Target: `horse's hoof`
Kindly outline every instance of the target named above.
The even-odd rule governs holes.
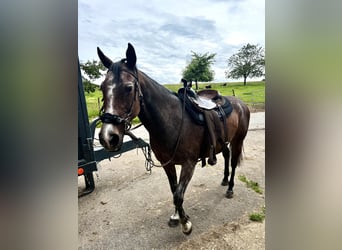
[[[189,220],[184,224],[182,224],[182,232],[186,235],[190,235],[192,231],[192,224]]]
[[[222,186],[228,186],[228,180],[224,180],[224,178],[221,183]]]
[[[225,196],[229,199],[233,198],[233,191],[227,190],[229,191],[227,191]]]
[[[169,227],[177,227],[179,225],[180,221],[179,219],[169,219],[168,223]]]

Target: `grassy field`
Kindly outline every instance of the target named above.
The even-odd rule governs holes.
[[[243,101],[248,105],[252,112],[255,111],[264,110],[265,104],[265,82],[247,82],[247,86],[243,86],[242,81],[237,83],[226,83],[224,86],[224,83],[211,83],[211,88],[219,91],[221,95],[225,95],[229,96],[234,95]],[[97,116],[98,116],[100,106],[102,105],[101,98],[102,100],[102,94],[100,90],[96,90],[95,92],[91,93],[85,93],[87,105],[89,120],[91,120]],[[179,88],[183,87],[182,84],[166,84],[164,86],[172,91],[176,92]],[[199,90],[205,89],[205,87],[208,83],[198,83]]]
[[[258,81],[260,82],[248,82],[245,87],[242,82],[234,83],[211,83],[211,88],[219,91],[221,95],[228,96],[234,95],[243,101],[249,106],[258,105],[264,106],[265,100],[265,82]],[[169,85],[163,85],[173,91],[177,91],[183,84],[171,84]],[[205,89],[205,86],[210,85],[207,83],[202,84],[198,84],[199,90]],[[193,83],[193,89],[195,86]]]
[[[87,93],[85,93],[86,102],[87,104],[88,116],[90,121],[96,117],[98,116],[100,107],[102,106],[102,101],[101,103],[102,96],[102,92],[98,89],[97,88],[95,92]]]

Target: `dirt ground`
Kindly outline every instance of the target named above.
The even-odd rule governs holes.
[[[261,212],[265,202],[265,112],[252,113],[250,128],[245,141],[244,150],[244,159],[236,171],[234,198],[228,200],[225,196],[226,187],[220,185],[223,175],[223,157],[218,154],[218,163],[214,166],[201,167],[199,162],[185,195],[184,200],[184,208],[193,225],[193,230],[190,236],[183,235],[180,227],[168,228],[167,221],[174,210],[168,181],[163,169],[155,167],[150,175],[144,168],[145,158],[140,150],[133,150],[125,153],[119,158],[101,161],[98,165],[98,171],[94,173],[96,187],[93,193],[79,199],[79,249],[254,249],[265,249],[265,222],[250,222],[249,214],[255,212]],[[238,179],[238,175],[244,175],[249,179],[258,183],[264,192],[260,194],[246,187],[246,185]],[[133,134],[148,141],[148,134],[142,126]],[[78,177],[79,189],[84,187],[83,177]]]

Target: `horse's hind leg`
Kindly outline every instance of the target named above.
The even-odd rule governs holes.
[[[184,194],[193,174],[195,166],[195,163],[187,163],[182,165],[182,166],[179,183],[174,194],[174,204],[179,214],[181,225],[182,223],[182,229],[183,233],[189,235],[192,231],[192,224],[189,219],[189,217],[185,212],[182,205],[183,205],[184,195]]]
[[[229,182],[228,191],[227,189],[226,196],[228,198],[233,198],[233,190],[234,184],[235,170],[240,161],[241,155],[242,153],[243,139],[239,139],[239,140],[236,139],[232,141],[231,152],[232,150],[231,164],[232,170]]]
[[[227,186],[228,184],[229,168],[229,164],[230,152],[228,146],[224,146],[222,152],[222,154],[224,158],[224,177],[221,183],[222,186]]]
[[[167,165],[163,167],[167,175],[169,182],[172,194],[174,195],[175,192],[177,187],[177,175],[175,167],[175,165]],[[168,224],[170,227],[174,227],[178,226],[180,221],[179,216],[177,209],[175,209],[175,213],[170,217]]]

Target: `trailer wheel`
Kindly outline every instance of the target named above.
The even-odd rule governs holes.
[[[81,197],[85,195],[89,194],[94,191],[95,187],[94,176],[93,178],[93,173],[86,173],[85,175],[84,173],[85,183],[85,189],[83,191],[79,193],[78,197]]]

